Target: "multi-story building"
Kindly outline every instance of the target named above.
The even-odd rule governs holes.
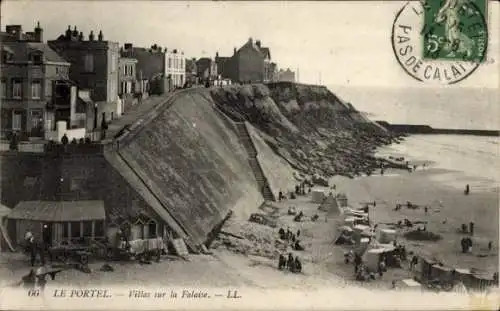
[[[122,112],[126,111],[127,108],[133,103],[136,91],[137,91],[136,66],[138,60],[131,58],[120,57],[119,60],[119,95],[121,99],[122,103]]]
[[[166,70],[165,75],[169,81],[170,90],[177,87],[183,87],[186,80],[186,75],[185,64],[186,58],[183,52],[178,52],[177,48],[172,50],[166,50],[165,53]]]
[[[149,49],[140,47],[135,47],[130,43],[125,43],[123,47],[120,50],[121,57],[126,58],[132,58],[137,60],[136,67],[136,78],[138,82],[136,89],[137,93],[145,94],[151,92],[149,82],[153,79],[159,76],[164,76],[165,72],[165,54],[161,47],[158,47],[156,44],[151,46]],[[157,91],[152,93],[162,93]]]
[[[271,61],[269,68],[269,73],[270,77],[269,81],[272,82],[277,82],[278,80],[278,68],[276,63],[272,62]]]
[[[201,58],[196,61],[197,71],[197,76],[202,80],[207,81],[213,81],[217,80],[218,76],[217,65],[216,61],[211,59],[212,58]]]
[[[235,49],[232,57],[219,57],[218,52],[216,55],[216,61],[219,74],[224,78],[243,83],[252,82],[266,82],[271,80],[272,73],[271,62],[271,56],[269,48],[263,47],[262,48],[260,40],[254,41],[251,37],[239,50]]]
[[[295,82],[295,72],[287,68],[286,70],[280,69],[278,73],[278,81],[283,82]]]
[[[75,25],[73,32],[69,25],[67,30],[55,40],[48,41],[49,46],[71,63],[69,78],[77,84],[80,89],[89,89],[91,98],[94,102],[98,102],[95,113],[96,123],[102,125],[102,119],[109,120],[120,115],[120,102],[118,98],[118,71],[119,47],[118,43],[110,41],[105,41],[101,30],[96,39],[93,30],[90,33],[86,41],[81,31],[79,33]]]
[[[38,23],[33,33],[24,34],[20,25],[8,25],[5,32],[1,33],[2,40],[1,53],[1,64],[0,68],[2,105],[1,110],[1,120],[2,136],[7,137],[14,132],[19,133],[22,139],[45,138],[50,138],[60,121],[65,121],[67,129],[82,128],[86,117],[86,103],[78,101],[77,88],[69,79],[70,63],[43,42],[43,30]]]
[[[186,78],[186,82],[192,84],[198,84],[198,71],[197,67],[196,60],[195,58],[189,59],[186,58],[185,64]]]

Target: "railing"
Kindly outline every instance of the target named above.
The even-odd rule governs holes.
[[[17,150],[13,150],[13,151],[24,152],[39,153],[43,153],[44,151],[44,144],[42,143],[19,143],[17,147]],[[0,151],[10,151],[10,143],[6,142],[1,142],[0,145]]]

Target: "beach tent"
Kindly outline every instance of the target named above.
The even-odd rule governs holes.
[[[319,189],[313,189],[312,192],[312,201],[315,203],[322,203],[326,196],[325,190]]]
[[[377,230],[377,240],[381,243],[388,243],[393,242],[396,238],[396,230],[392,229],[385,228],[381,228]]]
[[[344,220],[344,225],[349,227],[352,228],[354,227],[355,218],[353,217],[346,217]]]
[[[338,204],[337,200],[334,195],[329,195],[329,196],[325,198],[321,204],[318,209],[322,211],[328,212],[330,214],[338,215],[342,214],[342,211]]]
[[[0,204],[0,253],[2,252],[4,248],[8,247],[11,251],[15,251],[13,245],[6,229],[7,229],[7,216],[11,213],[11,209],[2,204]]]

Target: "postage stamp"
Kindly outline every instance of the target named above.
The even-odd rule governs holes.
[[[424,58],[429,59],[460,60],[482,63],[485,59],[487,42],[487,29],[486,18],[487,0],[446,0],[444,1],[427,1],[424,5],[424,27],[423,32]]]
[[[445,1],[421,1],[409,2],[399,11],[394,20],[391,39],[395,56],[402,68],[411,76],[419,81],[428,83],[447,84],[453,84],[463,80],[472,74],[486,58],[488,42],[488,30],[485,11],[487,7],[487,0],[447,0]]]

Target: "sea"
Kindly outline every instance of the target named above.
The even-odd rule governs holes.
[[[456,128],[500,130],[500,103],[498,95],[481,93],[460,95],[455,92],[441,92],[440,96],[433,96],[427,93],[409,92],[408,96],[401,92],[386,92],[378,90],[370,92],[357,91],[351,92],[340,90],[339,94],[343,100],[350,102],[371,120],[383,120],[390,123],[423,124],[441,128]],[[440,168],[443,173],[433,174],[431,178],[448,185],[463,189],[465,184],[469,183],[473,191],[493,191],[498,192],[500,185],[500,137],[494,137],[464,135],[411,135],[399,144],[383,147],[378,150],[379,155],[403,156],[406,160],[418,162],[427,162],[430,168]]]

